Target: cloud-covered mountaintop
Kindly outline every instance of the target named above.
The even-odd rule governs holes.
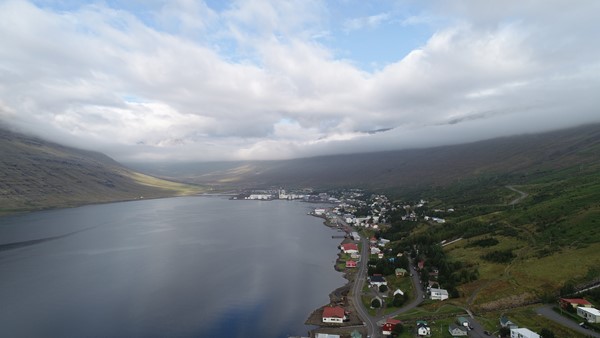
[[[574,5],[564,1],[497,2],[493,5],[476,1],[437,2],[389,1],[374,3],[359,1],[234,1],[226,3],[211,1],[165,1],[101,2],[94,4],[72,2],[8,0],[0,4],[0,118],[15,127],[56,141],[102,151],[119,160],[225,160],[280,159],[339,153],[375,151],[459,143],[498,136],[554,129],[599,121],[600,45],[595,43],[600,26],[600,2],[585,0]]]

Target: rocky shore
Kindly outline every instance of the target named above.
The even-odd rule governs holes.
[[[351,297],[349,297],[356,275],[356,271],[346,269],[342,270],[338,269],[338,263],[341,262],[341,253],[338,253],[338,257],[334,266],[336,270],[344,273],[344,278],[348,281],[345,285],[333,290],[329,295],[329,303],[322,306],[311,313],[304,324],[318,327],[310,331],[310,336],[315,337],[317,333],[336,334],[342,337],[351,337],[352,332],[356,331],[364,337],[367,337],[367,330],[355,307]],[[342,323],[324,323],[322,320],[324,308],[329,306],[338,306],[344,308],[347,319]],[[349,236],[350,231],[329,223],[325,217],[314,215],[312,216],[325,218],[324,225],[340,231],[344,231],[346,235],[340,243],[340,245],[352,242]]]

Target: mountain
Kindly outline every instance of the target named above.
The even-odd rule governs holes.
[[[64,146],[4,129],[0,129],[0,210],[0,214],[50,208],[75,206],[84,204],[170,196],[193,193],[200,188],[159,179],[130,170],[103,154]]]
[[[211,184],[240,188],[281,186],[286,187],[359,187],[377,189],[417,190],[432,186],[446,186],[463,180],[479,177],[511,174],[517,177],[550,171],[573,166],[598,166],[600,162],[600,123],[573,128],[538,134],[512,136],[465,144],[429,148],[358,154],[325,156],[279,161],[265,161],[171,164],[130,164],[135,168],[154,174],[202,184]]]

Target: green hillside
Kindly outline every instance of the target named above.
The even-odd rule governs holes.
[[[61,207],[67,207],[85,204],[137,199],[142,198],[153,198],[197,193],[202,190],[197,186],[171,182],[140,174],[126,168],[103,154],[67,147],[32,137],[0,129],[0,210],[0,214]]]

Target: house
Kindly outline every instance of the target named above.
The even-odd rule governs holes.
[[[346,268],[356,268],[357,266],[357,262],[352,260],[348,260],[347,262],[346,260]]]
[[[458,324],[461,326],[468,328],[470,327],[470,323],[468,319],[465,317],[458,317],[457,320]]]
[[[510,338],[541,338],[540,335],[526,328],[516,328],[510,330],[511,334]]]
[[[508,317],[502,316],[500,318],[500,323],[501,327],[505,328],[514,329],[518,328],[518,326],[507,318]]]
[[[578,307],[592,307],[592,304],[586,300],[581,298],[572,299],[564,298],[559,298],[559,303],[562,308],[566,309],[570,306],[575,309]]]
[[[375,286],[379,287],[382,285],[386,285],[387,287],[387,282],[384,278],[383,276],[379,275],[372,275],[374,276],[370,276],[369,279],[370,286]]]
[[[404,293],[402,290],[398,289],[396,289],[393,294],[393,296],[396,296],[398,294],[402,295],[403,297]]]
[[[384,257],[384,253],[383,252],[379,252],[377,255],[379,259],[383,259]]]
[[[421,260],[417,263],[417,270],[419,271],[423,269],[424,267],[425,261]]]
[[[316,208],[318,209],[314,209],[314,214],[318,216],[324,215],[326,211],[325,209],[321,208]]]
[[[430,336],[431,334],[431,330],[426,321],[418,321],[416,322],[417,330],[417,335],[420,336]]]
[[[377,247],[370,247],[370,254],[373,255],[378,254],[382,251]]]
[[[379,241],[378,245],[380,246],[384,246],[388,244],[389,242],[390,244],[390,240],[382,238],[380,238]]]
[[[340,338],[341,336],[339,335],[323,333],[317,333],[315,337],[318,338]]]
[[[346,318],[344,309],[341,307],[333,307],[327,306],[323,308],[322,322],[325,323],[343,323],[343,322]]]
[[[453,324],[450,324],[448,330],[449,332],[452,337],[465,336],[469,335],[468,334],[468,331],[466,327]]]
[[[430,298],[433,300],[442,300],[442,301],[449,298],[448,292],[444,289],[432,288],[430,290]]]
[[[351,238],[352,236],[353,240],[358,241],[362,240],[361,239],[360,235],[356,232],[352,232],[351,234]]]
[[[405,269],[401,268],[396,268],[395,271],[395,275],[398,276],[404,276],[409,272]]]
[[[600,323],[600,312],[597,308],[578,307],[577,310],[577,315],[584,318],[587,322],[592,323]]]
[[[385,335],[391,335],[393,330],[396,326],[396,325],[401,324],[401,321],[399,320],[388,318],[382,327],[382,334]]]
[[[359,253],[357,244],[353,243],[352,243],[341,244],[341,248],[344,253],[348,253],[350,254],[355,253]]]

